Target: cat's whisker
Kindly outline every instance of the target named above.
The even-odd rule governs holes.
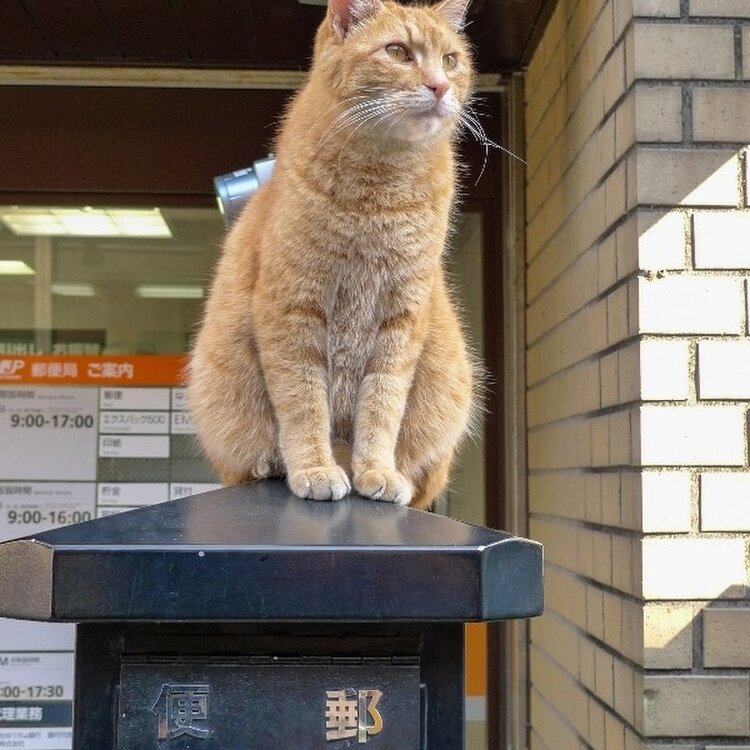
[[[361,120],[357,126],[351,131],[342,145],[340,149],[342,153],[349,141],[362,126],[373,119],[378,118],[374,124],[376,125],[379,121],[383,120],[388,116],[395,113],[390,105],[383,104],[378,110],[370,113],[363,118]]]
[[[470,110],[464,110],[461,114],[461,118],[466,126],[477,138],[482,144],[499,149],[507,153],[514,158],[526,164],[524,160],[513,152],[491,140],[487,135],[477,116]]]
[[[489,157],[489,148],[488,144],[479,138],[470,128],[466,123],[463,123],[467,129],[468,129],[472,132],[483,147],[483,160],[479,175],[475,181],[474,186],[478,185],[483,175],[487,165]]]
[[[379,118],[375,118],[373,122],[371,122],[369,127],[368,132],[372,132],[375,128],[387,119],[392,113],[387,112],[387,113],[382,114]]]
[[[312,153],[317,153],[322,145],[340,130],[355,122],[358,115],[363,113],[374,107],[380,106],[379,102],[373,100],[369,100],[349,107],[332,121],[321,136],[319,141]]]
[[[373,99],[368,95],[366,101],[362,101],[348,107],[331,122],[322,135],[321,139],[325,138],[329,131],[337,127],[337,125],[351,116],[368,110],[372,108],[382,106],[383,102],[382,99]]]
[[[390,105],[383,104],[376,109],[366,114],[360,114],[356,126],[351,131],[340,147],[340,152],[343,152],[346,146],[353,136],[365,125],[370,122],[375,125],[395,112]]]
[[[388,117],[394,113],[389,109],[388,110],[374,113],[369,115],[358,124],[346,138],[339,151],[339,155],[338,159],[340,164],[341,159],[345,152],[345,148],[350,139],[355,135],[356,131],[365,125],[369,121],[371,121],[370,131],[377,126]]]
[[[335,103],[322,112],[318,118],[318,121],[323,120],[333,111],[346,105],[351,102],[360,102],[369,98],[367,95],[362,94],[349,97]]]
[[[408,110],[403,110],[399,118],[398,119],[394,118],[393,120],[386,130],[384,134],[384,138],[387,137],[394,125],[400,125],[408,114]]]
[[[526,161],[510,150],[498,144],[487,136],[481,124],[476,117],[464,109],[459,116],[459,121],[475,138],[479,143],[486,147],[490,147],[498,149],[506,153],[513,158],[526,165]]]
[[[375,100],[368,97],[361,97],[365,100],[349,106],[342,112],[337,115],[329,125],[329,128],[334,126],[337,121],[355,112],[368,107],[376,103]],[[330,112],[334,108],[330,108],[325,112]],[[335,106],[340,106],[342,103]]]
[[[459,121],[480,143],[483,147],[484,152],[482,166],[479,174],[475,182],[475,187],[479,182],[483,175],[487,165],[489,156],[489,143],[485,132],[477,117],[467,108],[459,113]]]
[[[362,125],[381,113],[387,114],[392,111],[392,105],[384,101],[378,102],[369,102],[369,107],[361,107],[357,104],[357,111],[348,111],[346,118],[339,122],[334,123],[335,127],[327,135],[327,137],[322,137],[315,151],[316,152],[321,148],[324,143],[346,128],[356,124],[356,126],[347,138],[344,145],[348,143],[349,139]]]
[[[323,146],[348,128],[362,122],[363,117],[369,117],[370,114],[374,114],[370,111],[362,112],[350,116],[345,120],[337,124],[337,126],[324,138],[317,145],[314,153],[317,153]]]

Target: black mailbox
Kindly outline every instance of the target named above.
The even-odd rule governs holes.
[[[463,747],[463,622],[535,616],[542,611],[542,549],[535,542],[431,514],[353,497],[332,504],[298,500],[281,481],[263,481],[161,504],[0,544],[0,616],[77,623],[73,750],[280,750],[335,750],[368,744],[373,750],[457,750]]]

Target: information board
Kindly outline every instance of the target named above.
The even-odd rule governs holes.
[[[53,356],[0,356],[0,541],[219,488],[211,470],[201,455],[186,406],[184,389],[180,385],[186,359],[177,356],[91,357]],[[24,750],[68,750],[71,746],[74,626],[23,622],[0,618],[0,747]]]

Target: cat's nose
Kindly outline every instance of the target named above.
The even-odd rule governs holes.
[[[425,83],[426,87],[432,91],[435,96],[437,100],[441,100],[450,88],[450,84],[447,80],[445,81],[436,80],[434,81],[429,81]]]

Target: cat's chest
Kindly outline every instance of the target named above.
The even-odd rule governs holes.
[[[362,244],[353,242],[342,252],[330,255],[325,282],[324,308],[327,320],[329,342],[341,347],[358,347],[365,357],[383,322],[403,312],[405,306],[412,308],[419,305],[424,278],[429,276],[435,262],[431,253],[417,251],[411,253],[385,241],[381,235],[380,241]]]
[[[380,324],[386,312],[387,284],[380,274],[374,273],[371,268],[354,266],[340,269],[332,275],[328,293],[326,323],[328,386],[328,392],[334,435],[349,441],[353,428],[357,393],[375,344]]]
[[[389,301],[392,296],[391,289],[392,280],[388,278],[388,274],[374,264],[359,262],[350,259],[339,264],[332,270],[327,287],[326,312],[329,346],[329,350],[334,352],[352,349],[362,351],[368,349],[381,322],[387,315]]]

